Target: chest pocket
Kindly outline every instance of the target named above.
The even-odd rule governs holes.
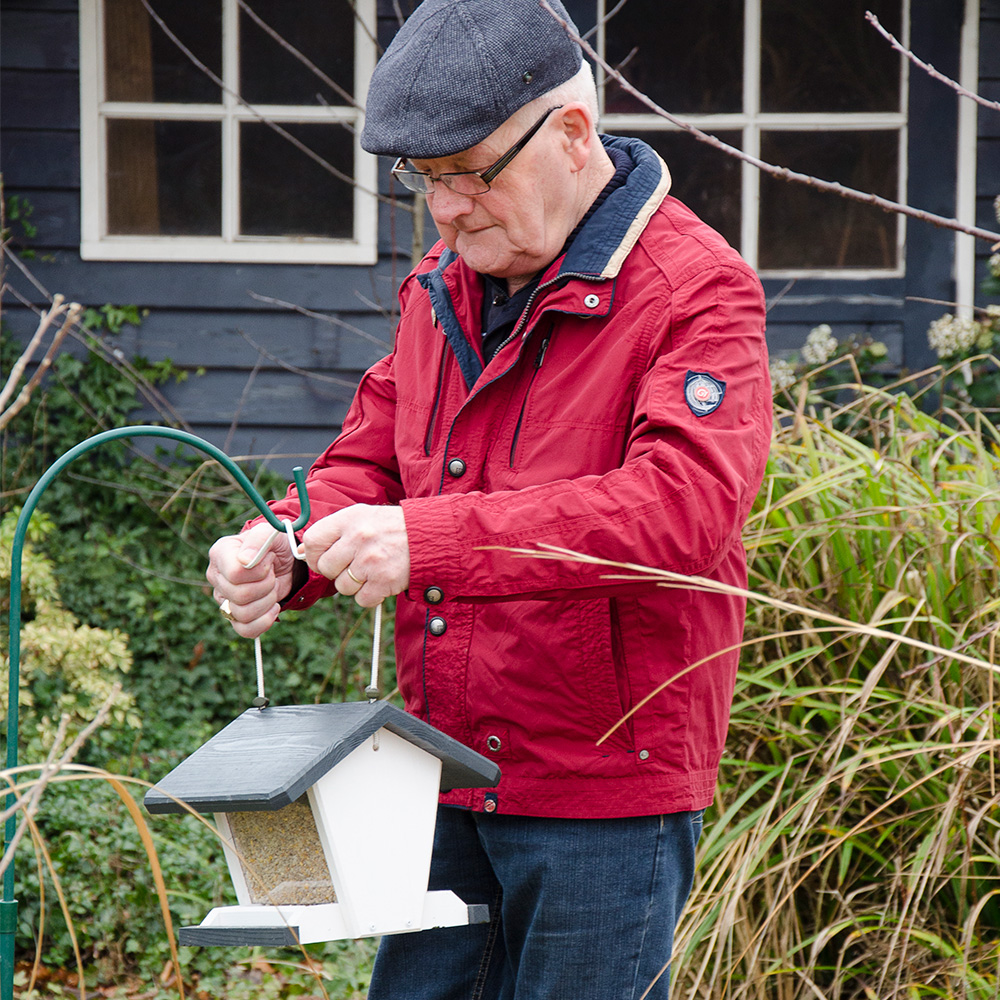
[[[537,349],[530,370],[522,376],[508,406],[503,432],[494,449],[492,467],[505,488],[517,488],[567,478],[602,474],[622,465],[631,424],[631,392],[623,391],[622,379],[586,351],[575,357],[557,339],[544,338]]]

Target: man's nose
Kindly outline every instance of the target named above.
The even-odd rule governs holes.
[[[457,217],[473,212],[475,200],[472,196],[457,193],[439,180],[434,183],[432,190],[427,194],[427,205],[436,224],[450,226]]]

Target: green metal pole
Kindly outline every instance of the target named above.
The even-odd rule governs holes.
[[[203,439],[187,432],[163,427],[138,425],[117,428],[100,433],[80,443],[57,459],[41,477],[27,498],[16,525],[12,548],[9,614],[9,662],[6,767],[12,769],[18,767],[19,717],[18,705],[22,564],[22,555],[29,521],[41,495],[61,471],[83,454],[111,440],[136,437],[161,437],[178,441],[206,453],[218,461],[232,476],[272,527],[283,531],[283,524],[273,513],[243,471],[222,451]],[[3,897],[0,901],[0,1000],[13,1000],[14,952],[17,921],[17,901],[14,897],[14,866],[12,858],[3,875]],[[308,521],[310,508],[302,467],[292,470],[300,505],[300,515],[291,525],[297,531]],[[4,844],[10,843],[17,830],[16,813],[5,821]],[[11,808],[16,800],[13,792],[6,795],[6,808]]]

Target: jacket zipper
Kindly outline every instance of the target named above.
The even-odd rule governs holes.
[[[536,298],[541,291],[557,284],[564,279],[578,279],[595,283],[608,280],[598,275],[571,272],[559,275],[549,281],[539,285],[529,297],[521,316],[513,331],[496,349],[494,356],[519,335],[527,324],[527,317]],[[445,443],[445,458],[447,457],[451,436],[458,414],[456,414]],[[490,385],[507,374],[514,367],[513,363],[508,369],[498,375],[486,385]],[[445,472],[443,467],[439,492],[443,489]],[[459,415],[472,397],[471,395],[459,409]],[[480,392],[488,386],[482,386]]]
[[[444,378],[444,372],[447,361],[447,338],[443,337],[442,349],[439,367],[439,375],[435,397],[425,433],[424,450],[426,456],[430,457],[433,434],[440,405]]]
[[[509,459],[509,465],[513,469],[521,427],[527,404],[532,388],[547,351],[550,337],[546,335],[542,341],[534,363],[534,368],[523,398],[513,437]]]
[[[570,272],[565,274],[560,274],[549,281],[537,286],[530,296],[518,322],[510,334],[497,348],[494,356],[518,336],[526,325],[529,312],[536,298],[540,292],[564,280],[577,279],[595,282],[608,280],[600,276]]]

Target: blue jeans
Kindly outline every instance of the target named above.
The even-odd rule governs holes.
[[[383,937],[375,964],[368,1000],[641,1000],[667,1000],[674,929],[692,884],[695,848],[702,826],[702,811],[610,820],[551,819],[478,813],[442,806],[438,813],[429,889],[451,889],[466,902],[489,904],[490,923]]]

